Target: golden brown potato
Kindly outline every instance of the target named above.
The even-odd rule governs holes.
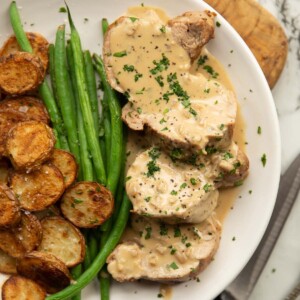
[[[68,189],[63,196],[61,200],[61,210],[64,216],[74,224],[78,227],[85,228],[91,228],[100,225],[105,221],[111,216],[113,210],[114,202],[113,197],[110,191],[103,186],[95,182],[78,182],[73,186]]]
[[[17,273],[16,268],[16,259],[10,256],[1,250],[0,251],[0,271],[1,273],[10,274],[15,274]]]
[[[43,237],[40,246],[38,247],[38,251],[52,254],[66,264],[67,267],[72,267],[82,262],[84,258],[85,254],[85,241],[83,236],[79,230],[71,223],[60,217],[49,217],[42,220]]]
[[[21,113],[8,109],[0,111],[0,157],[5,156],[6,154],[6,141],[7,135],[9,131],[13,126],[19,122],[26,121],[28,117],[23,113]]]
[[[6,158],[0,158],[0,185],[3,184],[7,185],[8,183],[9,174],[11,167],[10,163],[9,162]]]
[[[78,167],[75,159],[74,155],[66,151],[58,149],[54,149],[54,151],[51,158],[50,158],[49,162],[57,167],[61,172],[64,178],[65,186],[67,188],[76,180]]]
[[[46,295],[46,293],[44,289],[32,280],[24,277],[18,276],[12,276],[7,280],[4,282],[2,289],[2,300],[41,300],[45,299]]]
[[[13,193],[7,186],[3,185],[0,184],[0,228],[3,227],[7,227],[16,225],[20,220],[21,218],[21,214],[19,204],[15,197]]]
[[[25,254],[26,251],[20,241],[16,237],[14,233],[10,230],[0,230],[0,249],[9,255],[16,258],[21,257]]]
[[[33,171],[30,173],[25,173],[14,171],[10,176],[10,187],[14,192],[16,197],[19,201],[21,207],[26,210],[31,211],[40,211],[45,209],[56,202],[60,197],[65,190],[63,177],[61,173],[55,166],[45,164],[38,170]]]
[[[42,238],[43,233],[41,224],[40,223],[37,217],[32,214],[28,212],[26,212],[22,214],[21,220],[17,227],[13,228],[12,231],[25,249],[25,252],[30,252],[35,249],[40,245]]]
[[[49,293],[53,293],[57,292],[61,290],[70,284],[71,277],[68,269],[65,264],[58,259],[54,256],[50,254],[34,251],[17,260],[17,268],[18,274],[29,278],[33,280],[43,287]]]
[[[0,111],[9,109],[10,110],[16,111],[20,113],[24,113],[29,120],[33,120],[42,122],[46,124],[49,124],[50,120],[50,118],[46,108],[42,101],[35,97],[23,96],[24,97],[13,98],[9,98],[4,100],[0,102]]]
[[[46,73],[48,66],[48,60],[49,62],[48,52],[49,44],[45,37],[38,33],[27,32],[26,35],[30,42],[33,49],[33,53],[39,57],[43,65],[44,70]],[[7,56],[15,53],[21,51],[21,50],[20,46],[19,46],[15,36],[11,36],[5,43],[1,49],[0,50],[0,56]]]
[[[17,52],[8,56],[4,56],[0,57],[0,89],[5,93],[9,95],[21,95],[35,90],[44,79],[44,69],[40,59],[33,54],[24,52]]]
[[[29,171],[38,167],[51,156],[54,149],[55,141],[55,137],[53,133],[52,129],[45,124],[41,122],[35,121],[27,121],[16,124],[14,127],[13,126],[7,135],[6,144],[6,151],[15,169],[20,170],[27,170]]]

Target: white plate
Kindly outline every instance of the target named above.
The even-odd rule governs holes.
[[[200,282],[192,281],[174,286],[172,299],[204,300],[213,298],[225,288],[237,275],[249,259],[260,241],[271,215],[275,201],[280,173],[280,142],[278,122],[275,108],[271,94],[265,79],[253,55],[239,36],[223,18],[218,16],[221,27],[216,28],[216,38],[209,43],[209,49],[224,65],[235,87],[245,121],[247,125],[246,136],[248,142],[247,151],[250,161],[250,174],[243,186],[239,187],[239,197],[225,221],[220,248],[211,264],[200,276]],[[128,6],[140,5],[142,1],[130,0],[70,0],[69,3],[75,23],[81,35],[83,47],[99,53],[102,46],[102,37],[100,23],[101,17],[107,17],[111,22],[124,12]],[[64,5],[62,0],[17,0],[26,30],[40,32],[53,42],[57,26],[67,21],[67,15],[59,12],[59,8]],[[123,299],[156,299],[159,292],[159,284],[135,283],[128,284],[113,284],[111,295],[112,300]],[[143,4],[157,6],[163,9],[171,16],[176,16],[188,10],[200,10],[209,8],[206,4],[199,0],[145,0]],[[0,17],[0,45],[12,32],[8,15],[9,0],[1,0]],[[95,282],[84,291],[83,299],[99,299],[98,286]],[[263,167],[260,159],[264,152],[267,157],[267,165]],[[262,134],[258,136],[257,131],[259,125],[262,129]],[[236,241],[231,241],[234,236]],[[253,191],[250,196],[249,190]]]

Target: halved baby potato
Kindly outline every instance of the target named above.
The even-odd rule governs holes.
[[[47,71],[49,59],[48,53],[49,43],[46,39],[45,37],[38,33],[28,32],[27,31],[26,35],[32,47],[33,51],[33,53],[39,57],[43,65],[44,71],[45,72]],[[15,36],[14,35],[10,37],[9,37],[7,41],[6,41],[0,51],[0,56],[7,56],[15,53],[21,51],[21,49],[17,41]]]
[[[10,187],[14,192],[16,197],[19,201],[21,207],[26,210],[31,211],[40,211],[45,209],[55,203],[61,196],[65,189],[63,177],[61,173],[55,166],[44,164],[37,170],[33,171],[30,173],[26,173],[14,171],[10,177]]]
[[[61,290],[69,285],[71,280],[71,276],[68,269],[65,264],[53,255],[51,254],[35,251],[27,254],[21,258],[17,260],[17,268],[18,274],[29,278],[36,282],[44,288],[49,293],[55,293]]]
[[[0,185],[2,184],[7,185],[8,183],[9,174],[11,167],[9,160],[5,158],[0,159]]]
[[[46,296],[46,293],[44,289],[32,280],[21,276],[12,276],[7,280],[6,280],[2,287],[2,300],[44,300]]]
[[[10,110],[16,111],[20,113],[24,113],[28,119],[42,122],[46,124],[49,124],[50,120],[50,118],[46,108],[42,101],[37,98],[28,96],[22,96],[24,97],[13,98],[9,98],[4,100],[0,102],[0,111],[9,109]]]
[[[85,228],[90,228],[95,227],[100,225],[108,219],[111,215],[113,211],[114,204],[114,200],[112,194],[108,189],[101,185],[95,182],[89,182],[85,181],[83,182],[79,182],[74,185],[67,190],[63,196],[61,200],[61,210],[64,216],[74,224],[78,227]]]
[[[3,227],[7,227],[16,225],[20,220],[21,218],[21,214],[19,204],[15,197],[13,193],[7,186],[3,185],[0,184],[0,228]]]
[[[0,249],[7,254],[15,258],[22,257],[25,253],[26,252],[20,240],[17,239],[14,233],[10,230],[0,230]]]
[[[49,161],[49,162],[57,167],[61,172],[63,176],[65,184],[66,189],[67,188],[76,180],[78,168],[74,155],[67,151],[58,149],[54,149],[52,156]]]
[[[61,213],[59,209],[54,205],[52,205],[43,210],[34,212],[32,213],[41,221],[43,219],[48,217],[61,216]]]
[[[0,57],[0,89],[5,93],[9,95],[21,95],[35,90],[44,79],[44,68],[42,64],[40,59],[35,55],[30,53],[24,52],[17,52],[8,56],[4,56]]]
[[[15,274],[17,273],[16,268],[16,259],[12,257],[6,253],[1,250],[0,251],[0,273],[11,274]]]
[[[45,124],[41,122],[35,121],[28,121],[19,123],[12,127],[7,136],[6,143],[6,151],[15,169],[20,170],[31,170],[39,166],[51,156],[54,148],[55,142],[55,137],[53,133],[52,129]]]
[[[38,248],[38,251],[52,254],[66,264],[67,267],[72,267],[82,262],[84,258],[85,254],[85,240],[83,236],[79,230],[71,223],[60,217],[47,217],[42,220],[41,223],[43,231],[43,237],[41,243]]]

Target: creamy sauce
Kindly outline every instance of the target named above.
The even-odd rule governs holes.
[[[125,118],[130,128],[142,130],[145,123],[163,137],[183,143],[187,147],[193,144],[198,150],[204,149],[208,142],[217,138],[220,144],[228,145],[228,132],[235,119],[237,106],[235,96],[230,90],[225,88],[222,83],[228,77],[224,77],[213,68],[215,62],[213,58],[209,59],[208,54],[205,50],[202,55],[207,58],[204,66],[191,66],[191,60],[186,51],[174,40],[171,28],[167,26],[153,10],[147,10],[142,18],[125,18],[110,31],[110,52],[106,54],[108,69],[113,73],[118,91],[127,93],[130,103],[122,113],[126,112]],[[207,67],[204,71],[203,67]]]
[[[163,299],[166,300],[171,300],[172,298],[172,286],[163,284],[161,285],[160,286],[160,294],[161,294]]]

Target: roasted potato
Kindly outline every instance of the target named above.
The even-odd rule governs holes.
[[[110,191],[103,186],[95,182],[78,182],[67,190],[63,196],[61,200],[61,210],[64,216],[74,224],[78,227],[85,228],[91,228],[100,225],[110,217],[112,213],[114,204],[114,200],[112,195]]]
[[[24,212],[18,225],[14,227],[8,229],[4,229],[0,230],[0,248],[6,253],[13,257],[20,257],[29,252],[37,248],[41,242],[42,236],[42,228],[40,223],[36,216],[33,215],[28,212]]]
[[[41,122],[35,121],[28,121],[19,123],[10,129],[9,133],[7,134],[6,145],[6,151],[15,169],[20,170],[25,170],[29,171],[38,167],[51,156],[54,149],[55,141],[55,137],[53,133],[52,129],[45,124]]]
[[[44,79],[44,69],[40,59],[33,54],[25,52],[17,52],[8,56],[4,56],[0,57],[0,89],[5,93],[9,95],[21,95],[35,90]]]
[[[27,32],[26,35],[30,42],[33,49],[33,53],[39,57],[43,65],[44,71],[45,72],[47,71],[49,59],[48,52],[49,44],[45,37],[38,33]],[[21,51],[21,49],[17,41],[15,36],[11,36],[5,43],[1,49],[0,50],[0,56],[7,56],[15,53]]]
[[[47,217],[60,216],[61,216],[61,212],[60,211],[55,205],[52,205],[43,210],[34,212],[32,213],[41,221],[43,219]]]
[[[19,122],[25,121],[27,120],[27,116],[23,113],[14,111],[15,110],[8,109],[0,111],[0,157],[5,156],[6,154],[6,141],[7,135],[9,131],[13,126]]]
[[[21,214],[19,204],[15,197],[13,193],[7,186],[3,185],[0,184],[0,228],[3,227],[7,227],[16,225],[21,219]]]
[[[68,187],[76,180],[78,168],[74,155],[66,151],[58,149],[54,149],[54,151],[51,158],[50,158],[49,162],[57,167],[61,172],[64,178],[65,185],[66,189]]]
[[[17,260],[17,268],[18,274],[29,278],[36,282],[44,288],[49,293],[54,293],[59,291],[66,287],[70,284],[71,277],[68,269],[64,263],[51,254],[34,251]]]
[[[19,201],[21,207],[26,210],[31,211],[40,211],[45,209],[56,202],[61,196],[65,189],[63,177],[61,173],[55,166],[44,164],[41,168],[30,173],[17,172],[17,171],[12,172],[9,179],[11,188],[14,192],[16,197]]]
[[[9,162],[6,158],[0,158],[0,185],[3,184],[7,185],[8,183],[9,174],[11,167],[10,163]]]
[[[43,231],[43,237],[41,243],[38,248],[38,251],[52,254],[66,264],[67,267],[72,267],[82,262],[84,258],[85,254],[85,241],[83,236],[79,230],[72,224],[64,219],[60,217],[47,217],[42,220],[41,223]]]
[[[17,273],[16,268],[16,259],[10,256],[1,250],[0,251],[0,273],[11,274],[15,274]]]
[[[45,299],[46,295],[46,293],[44,289],[32,280],[24,277],[18,276],[12,276],[7,280],[4,282],[2,289],[2,300],[41,300]]]
[[[28,120],[33,120],[42,122],[46,124],[49,124],[50,120],[50,118],[46,108],[42,101],[35,97],[23,96],[24,97],[13,98],[9,98],[4,100],[0,102],[0,111],[9,109],[10,110],[16,111],[20,113],[24,113],[26,116]]]

